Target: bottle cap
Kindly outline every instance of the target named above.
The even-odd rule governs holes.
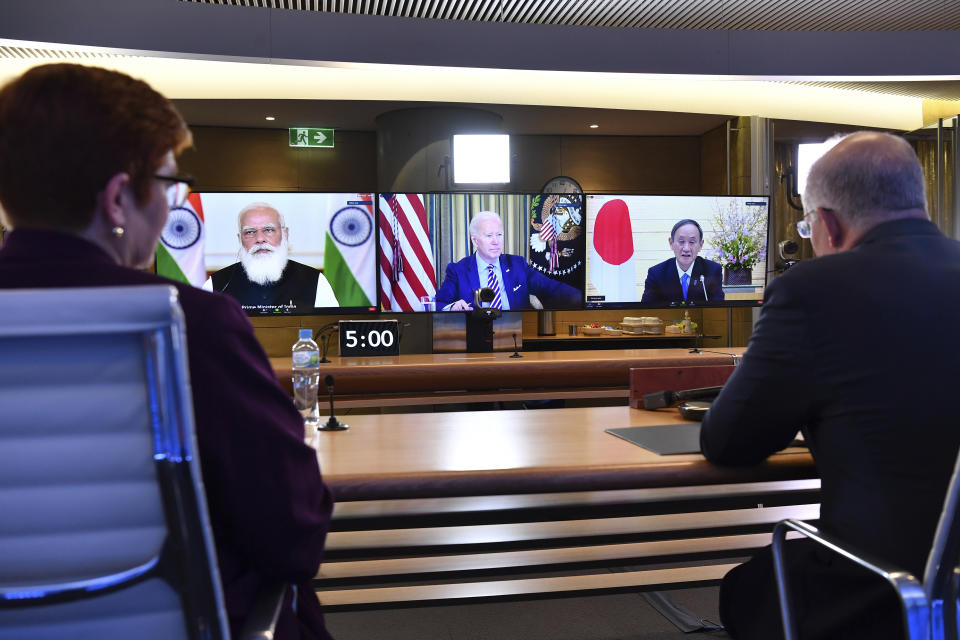
[[[299,338],[302,340],[308,340],[312,339],[313,333],[311,329],[299,329]]]

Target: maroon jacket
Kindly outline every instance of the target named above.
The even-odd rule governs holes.
[[[264,579],[288,581],[298,585],[297,614],[287,602],[278,624],[277,639],[313,638],[328,639],[319,605],[310,582],[318,569],[334,501],[328,488],[323,484],[315,451],[305,444],[302,418],[279,383],[251,325],[235,300],[225,295],[211,293],[149,273],[118,266],[100,248],[78,237],[55,232],[19,230],[8,233],[0,252],[0,289],[155,284],[171,284],[177,287],[186,321],[190,372],[199,453],[225,597],[232,630],[237,632]]]

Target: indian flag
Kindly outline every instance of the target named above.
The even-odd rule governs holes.
[[[373,307],[376,302],[376,270],[373,205],[372,194],[358,194],[358,198],[332,207],[325,240],[324,259],[324,274],[342,307]]]
[[[200,287],[207,278],[204,259],[204,219],[200,195],[192,192],[183,206],[170,211],[167,222],[162,232],[157,251],[157,273],[168,278]]]

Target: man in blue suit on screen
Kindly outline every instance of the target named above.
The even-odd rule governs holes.
[[[477,213],[471,220],[469,227],[471,239],[476,249],[476,253],[457,262],[448,264],[442,284],[436,295],[437,309],[445,311],[467,311],[473,309],[474,292],[481,288],[494,289],[495,297],[490,307],[505,310],[530,310],[531,306],[529,298],[531,294],[537,296],[545,308],[579,308],[582,304],[582,293],[573,287],[549,278],[529,266],[523,257],[503,253],[504,238],[502,221],[497,213],[487,211]]]
[[[673,226],[669,240],[669,245],[675,256],[648,269],[644,290],[641,302],[692,303],[699,303],[724,300],[724,293],[722,289],[722,268],[720,264],[697,256],[703,245],[703,233],[699,223],[691,219],[685,219],[678,222]]]

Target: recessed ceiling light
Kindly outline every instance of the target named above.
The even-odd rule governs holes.
[[[273,116],[267,116],[264,118],[268,121],[274,121],[276,118]]]
[[[594,129],[598,128],[600,126],[597,124],[591,124],[590,123],[589,128]]]

